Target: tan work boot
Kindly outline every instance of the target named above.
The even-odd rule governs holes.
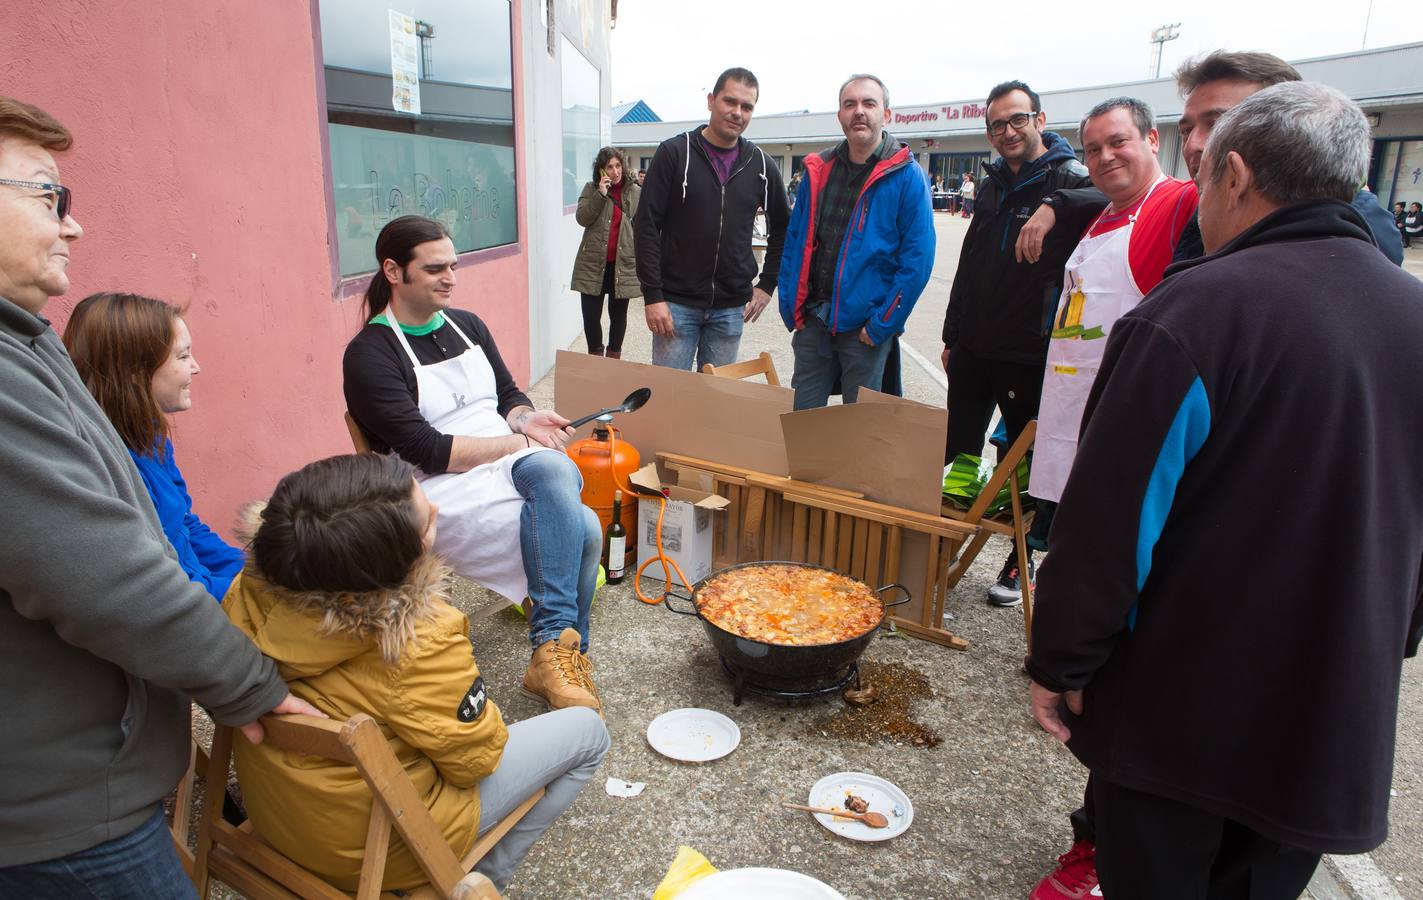
[[[591,678],[592,663],[579,650],[581,639],[579,632],[571,627],[563,630],[557,641],[546,641],[535,650],[523,682],[523,693],[546,704],[551,710],[577,706],[588,707],[602,713],[600,700]]]

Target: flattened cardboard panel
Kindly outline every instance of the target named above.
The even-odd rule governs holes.
[[[658,452],[678,453],[776,475],[787,475],[788,469],[779,418],[792,409],[794,393],[789,388],[723,378],[561,350],[557,355],[555,371],[555,408],[571,419],[620,403],[629,392],[644,386],[652,389],[652,397],[641,410],[616,417],[615,424],[623,437],[638,449],[643,460],[650,462]],[[579,438],[591,433],[592,424],[579,428]]]
[[[893,397],[891,401],[875,401],[799,411],[780,416],[791,478],[861,491],[869,499],[907,509],[937,515],[940,509],[946,415],[943,410]]]
[[[859,403],[790,413],[781,417],[790,474],[792,478],[862,491],[868,499],[934,515],[939,514],[942,479],[942,461],[947,419],[946,410],[862,388]],[[930,598],[924,593],[927,573],[928,539],[921,535],[905,534],[898,580],[910,590],[913,600],[895,613],[917,622]]]

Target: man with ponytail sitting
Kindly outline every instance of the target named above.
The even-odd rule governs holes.
[[[377,270],[365,294],[364,325],[346,348],[343,365],[346,405],[377,453],[394,453],[417,467],[423,489],[440,509],[436,551],[455,571],[516,603],[531,597],[530,638],[535,651],[524,680],[525,692],[555,709],[576,705],[602,710],[588,659],[588,615],[595,589],[601,546],[598,516],[581,504],[581,474],[562,449],[573,432],[564,418],[551,411],[536,411],[510,374],[486,325],[474,313],[450,308],[457,258],[452,240],[441,223],[421,216],[402,216],[387,223],[375,240]]]

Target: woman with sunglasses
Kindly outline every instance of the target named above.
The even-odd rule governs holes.
[[[202,585],[220,603],[244,561],[242,550],[228,545],[193,513],[191,498],[175,461],[168,416],[191,407],[190,384],[201,368],[193,354],[191,336],[178,308],[158,300],[128,293],[103,293],[90,296],[76,306],[62,338],[79,374],[124,441],[151,496],[166,536],[191,580]]]

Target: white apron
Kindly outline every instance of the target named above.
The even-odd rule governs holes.
[[[1165,179],[1164,175],[1156,181],[1123,226],[1101,235],[1083,238],[1065,265],[1064,283],[1048,351],[1032,463],[1029,492],[1037,499],[1059,501],[1075,456],[1086,401],[1103,359],[1107,336],[1116,320],[1137,305],[1143,297],[1131,271],[1128,250],[1135,222],[1154,189]],[[1110,206],[1092,223],[1094,228],[1110,211]]]
[[[465,472],[417,476],[429,499],[438,506],[435,552],[443,556],[453,570],[518,604],[528,594],[520,543],[520,516],[524,501],[513,485],[512,468],[517,459],[548,448],[535,445]],[[405,335],[388,312],[387,319],[413,365],[417,384],[417,406],[424,419],[441,434],[476,437],[501,437],[514,433],[498,410],[496,379],[485,354],[449,317],[445,319],[470,349],[454,358],[423,366],[414,354]]]

